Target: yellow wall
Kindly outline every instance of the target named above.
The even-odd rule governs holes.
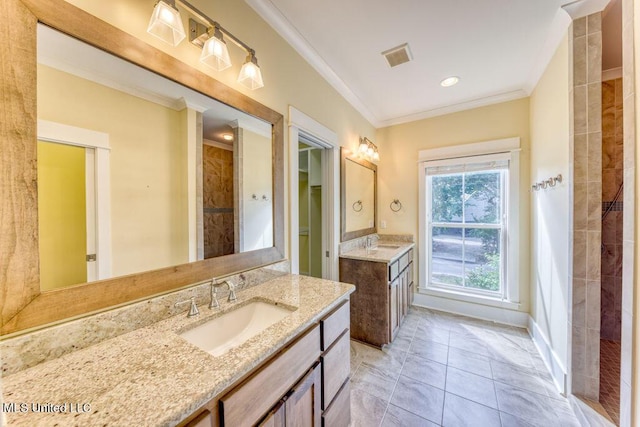
[[[111,148],[110,159],[112,255],[112,276],[117,276],[184,263],[188,260],[188,230],[186,214],[185,189],[186,148],[184,126],[186,110],[178,112],[83,79],[44,66],[38,65],[38,118],[109,134]]]
[[[37,148],[38,174],[38,202],[40,269],[40,281],[42,291],[86,282],[87,278],[86,247],[87,249],[86,218],[85,164],[85,149],[81,147],[38,141]]]
[[[272,164],[270,160],[272,151],[271,139],[243,128],[242,133],[243,146],[242,151],[242,195],[243,200],[242,227],[243,251],[255,250],[273,246],[273,221],[272,202],[273,198],[272,183]],[[251,198],[255,194],[258,200]],[[267,197],[268,201],[263,200],[263,196]]]
[[[421,150],[512,137],[520,137],[521,145],[521,175],[520,238],[519,263],[521,311],[528,311],[529,249],[529,201],[526,196],[530,184],[529,173],[529,103],[527,98],[513,101],[380,129],[376,134],[381,159],[378,171],[378,221],[386,221],[387,229],[381,229],[378,223],[378,229],[380,233],[401,234],[408,233],[418,237],[418,152]],[[397,197],[404,207],[397,213],[391,211],[389,205]]]
[[[569,166],[571,162],[569,132],[569,62],[568,39],[565,35],[530,98],[531,172],[531,182],[543,181],[560,173],[565,180],[552,189],[530,193],[532,214],[531,219],[531,314],[560,360],[567,370],[569,328],[560,326],[570,323],[568,310],[570,297],[569,268],[571,264],[569,230],[571,220]]]

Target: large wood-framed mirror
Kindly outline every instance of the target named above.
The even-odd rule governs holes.
[[[341,241],[345,241],[360,237],[377,232],[377,166],[372,163],[353,154],[347,150],[341,147]]]
[[[284,207],[283,116],[189,66],[62,0],[6,0],[0,7],[0,17],[6,24],[0,30],[4,42],[0,59],[4,72],[0,77],[4,117],[0,124],[0,231],[0,268],[1,334],[5,336],[150,297],[217,276],[221,276],[284,260]],[[38,150],[38,140],[44,134],[49,135],[56,125],[42,118],[47,98],[39,81],[61,71],[46,69],[38,59],[37,33],[51,29],[122,59],[142,67],[177,87],[182,86],[189,94],[180,96],[187,102],[206,106],[190,115],[196,124],[206,127],[210,123],[226,125],[235,142],[245,134],[245,141],[266,139],[262,146],[272,157],[269,175],[273,184],[263,189],[247,188],[246,193],[256,201],[255,206],[246,204],[246,212],[255,212],[257,206],[268,219],[256,244],[256,231],[235,224],[236,239],[225,248],[211,248],[207,257],[202,230],[208,208],[202,204],[203,192],[193,182],[189,190],[192,194],[182,210],[188,210],[189,224],[179,226],[191,230],[185,245],[186,253],[149,267],[143,263],[110,275],[95,276],[98,281],[70,282],[71,286],[47,290],[41,279],[41,252],[39,204],[38,172],[38,158],[46,158]],[[197,163],[188,163],[193,170],[206,167],[202,152]],[[234,205],[242,207],[243,200],[236,191]],[[224,108],[238,113],[237,118],[232,117]],[[218,213],[225,209],[213,207],[208,211]],[[144,206],[141,210],[153,211],[154,207]],[[219,111],[214,118],[206,111]],[[187,112],[182,123],[189,121]],[[236,210],[230,216],[239,216]],[[137,252],[147,252],[141,247]]]

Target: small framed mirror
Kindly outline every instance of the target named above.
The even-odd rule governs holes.
[[[377,213],[377,166],[369,161],[362,159],[342,147],[341,152],[341,241],[345,241],[371,234],[376,233]]]

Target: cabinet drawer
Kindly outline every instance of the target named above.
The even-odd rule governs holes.
[[[408,254],[408,261],[411,262],[413,261],[414,254],[414,250],[413,249],[409,249]]]
[[[389,265],[389,279],[388,277],[389,282],[393,281],[398,275],[399,271],[399,261],[397,260],[395,261]]]
[[[322,422],[323,427],[348,427],[350,423],[350,381],[347,381],[342,387],[334,400],[327,410],[323,413]]]
[[[284,349],[282,353],[240,385],[220,399],[220,417],[223,425],[234,426],[254,425],[267,413],[274,403],[278,401],[309,368],[320,355],[320,327],[317,325],[302,337]]]
[[[401,256],[398,261],[399,265],[399,271],[403,271],[407,266],[409,262],[409,255],[410,254],[406,253],[402,255]]]
[[[344,333],[326,353],[322,358],[323,390],[322,408],[325,409],[329,406],[344,382],[348,379],[350,371],[350,348],[349,333]]]
[[[349,328],[350,322],[350,306],[346,300],[344,303],[320,322],[322,341],[321,348],[323,351],[330,347],[333,342],[347,329]]]

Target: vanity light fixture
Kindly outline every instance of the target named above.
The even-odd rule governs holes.
[[[189,41],[202,49],[200,61],[217,71],[221,71],[232,66],[228,48],[225,39],[229,40],[249,54],[239,73],[238,82],[253,90],[260,88],[264,86],[262,75],[254,50],[221,26],[218,22],[213,20],[185,0],[159,0],[156,5],[147,31],[175,47],[185,38],[185,32],[176,2],[197,19],[189,18]]]
[[[264,85],[260,68],[257,63],[257,59],[254,52],[251,50],[247,56],[246,61],[242,67],[238,78],[238,82],[253,90],[263,87]]]
[[[228,49],[228,48],[219,27],[214,27],[213,32],[205,42],[203,46],[200,61],[217,71],[221,71],[232,66]]]
[[[175,0],[159,0],[155,6],[147,29],[147,32],[159,38],[172,46],[176,46],[186,37],[183,24],[178,10],[175,4]]]
[[[452,76],[442,80],[440,84],[441,84],[442,87],[449,87],[454,85],[458,83],[460,79],[456,76]]]
[[[372,142],[365,137],[361,137],[359,146],[358,150],[361,157],[364,157],[370,160],[379,161],[380,157],[378,151],[377,146]]]

